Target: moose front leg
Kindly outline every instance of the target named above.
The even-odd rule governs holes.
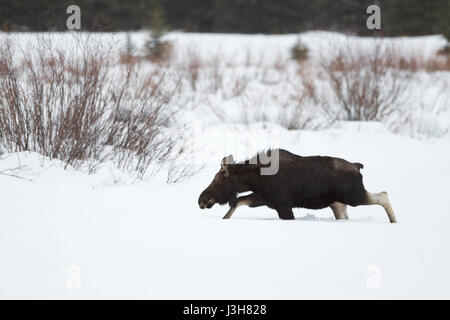
[[[229,204],[232,205],[226,214],[223,218],[224,219],[230,219],[234,212],[238,207],[243,205],[247,205],[250,207],[256,207],[266,205],[266,203],[257,195],[253,193],[252,194],[245,196],[239,197],[233,204]]]
[[[278,214],[279,218],[283,220],[291,220],[295,219],[293,212],[291,207],[282,207],[276,209]]]

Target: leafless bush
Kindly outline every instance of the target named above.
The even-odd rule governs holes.
[[[118,166],[129,169],[143,175],[151,163],[156,161],[161,162],[168,160],[174,151],[175,145],[181,137],[176,137],[167,132],[167,128],[170,127],[173,114],[177,111],[168,107],[178,87],[178,83],[171,83],[172,88],[167,88],[169,77],[167,73],[156,68],[151,72],[141,72],[142,66],[135,64],[127,66],[126,75],[118,79],[111,96],[112,110],[109,120],[109,129],[105,144],[113,147],[114,158]]]
[[[413,52],[409,54],[392,54],[387,62],[389,66],[394,69],[405,70],[411,72],[425,71],[429,72],[446,71],[450,71],[450,55],[441,54],[439,50],[437,53],[431,55],[425,56],[423,52]],[[397,52],[401,52],[401,50],[396,50]]]
[[[62,160],[68,166],[80,167],[87,165],[91,173],[103,161],[113,160],[121,169],[127,169],[142,177],[151,165],[161,163],[170,158],[177,142],[173,136],[165,132],[174,111],[169,109],[169,103],[175,94],[178,81],[172,81],[166,72],[156,69],[143,74],[141,66],[135,63],[116,66],[110,49],[95,39],[76,39],[79,50],[78,55],[55,47],[50,38],[39,38],[35,47],[30,50],[19,50],[14,42],[9,37],[0,41],[0,126],[0,149],[7,152],[26,151],[35,151],[48,157]],[[17,56],[23,56],[22,61],[18,61]]]
[[[395,115],[388,123],[390,130],[396,133],[406,134],[414,138],[424,138],[441,137],[447,134],[450,130],[450,124],[448,115],[450,103],[450,83],[441,79],[438,75],[427,75],[428,81],[433,84],[422,88],[417,88],[416,91],[417,102],[415,106]]]
[[[223,89],[223,81],[224,67],[226,64],[225,58],[222,55],[219,50],[208,59],[210,60],[203,64],[205,68],[204,77],[206,81],[209,85],[208,92],[215,93],[219,90]]]
[[[279,116],[279,123],[289,130],[306,129],[317,129],[319,125],[318,120],[322,121],[322,125],[324,118],[320,116],[322,110],[317,110],[317,97],[315,85],[313,79],[305,75],[301,77],[300,83],[295,82],[290,84],[293,89],[288,91],[281,96],[278,96],[275,100],[282,111]]]
[[[404,106],[407,100],[405,90],[409,84],[410,74],[408,70],[402,70],[392,67],[392,61],[400,61],[393,48],[379,43],[370,51],[364,52],[359,48],[352,46],[347,46],[339,51],[334,59],[323,59],[322,65],[326,78],[329,82],[331,90],[330,96],[325,98],[322,103],[327,104],[330,114],[334,114],[337,119],[363,121],[383,120],[393,112]]]
[[[275,58],[273,62],[273,68],[279,72],[286,72],[287,68],[287,59],[286,59],[281,51],[278,51],[275,56]]]
[[[242,74],[239,73],[235,71],[230,75],[229,84],[230,85],[223,87],[224,97],[228,99],[236,97],[239,97],[244,93],[248,86],[250,82],[250,78],[249,77],[246,73]]]
[[[302,129],[315,130],[329,123],[326,113],[317,104],[317,94],[314,79],[305,74],[300,77],[297,76],[293,79],[286,79],[285,85],[272,92],[261,95],[252,95],[248,94],[243,97],[241,111],[241,120],[246,124],[257,122],[272,122],[284,127],[289,130],[295,130]]]
[[[192,90],[204,93],[215,93],[223,88],[223,76],[226,62],[219,50],[207,57],[202,57],[196,47],[189,47],[179,57],[178,65],[181,70],[183,70],[184,77],[189,83]]]
[[[185,73],[190,84],[193,91],[194,89],[194,92],[197,88],[197,81],[199,77],[200,69],[202,65],[202,62],[200,57],[197,51],[193,48],[189,48],[186,53],[184,58],[182,62],[182,65],[184,68]]]

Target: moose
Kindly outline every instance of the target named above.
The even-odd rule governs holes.
[[[221,205],[229,204],[230,208],[223,218],[229,219],[238,207],[244,205],[251,207],[266,206],[277,211],[279,218],[285,220],[294,219],[292,208],[322,209],[327,207],[331,208],[336,219],[348,219],[347,205],[354,207],[364,205],[378,205],[384,208],[391,223],[397,222],[386,192],[372,193],[366,191],[360,171],[364,166],[359,163],[352,163],[340,158],[324,156],[313,156],[303,157],[282,149],[276,149],[261,153],[250,159],[242,162],[236,163],[231,155],[222,159],[220,170],[210,184],[199,196],[198,203],[201,209],[210,208],[217,203]],[[277,154],[278,168],[276,174],[266,175],[261,174],[261,169],[268,166],[266,162],[261,160],[261,156],[270,157],[275,150]],[[239,193],[250,192],[250,194],[238,197]]]

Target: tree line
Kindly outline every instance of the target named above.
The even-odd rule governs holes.
[[[261,33],[271,34],[294,33],[310,30],[332,30],[370,36],[374,32],[366,28],[367,17],[366,8],[373,3],[381,7],[382,30],[377,33],[387,36],[443,34],[450,38],[450,0],[435,0],[431,1],[409,0],[280,0],[138,0],[20,0],[0,0],[0,25],[3,30],[65,30],[65,22],[67,18],[66,7],[76,3],[81,9],[83,30],[100,31],[135,30],[151,26],[152,11],[157,10],[163,13],[165,24],[168,30],[181,30],[192,32]]]

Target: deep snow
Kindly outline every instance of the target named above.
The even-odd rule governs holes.
[[[401,298],[450,298],[450,203],[448,199],[448,182],[450,178],[450,134],[426,134],[427,130],[435,127],[438,120],[447,126],[449,108],[427,119],[425,136],[394,135],[386,125],[378,123],[340,123],[323,131],[287,130],[273,123],[254,123],[249,126],[212,119],[204,105],[210,103],[224,110],[225,106],[236,107],[236,100],[223,98],[220,94],[205,95],[192,100],[197,107],[182,115],[191,127],[196,148],[190,162],[206,166],[190,179],[181,183],[167,185],[164,172],[134,184],[127,174],[106,166],[93,175],[64,168],[58,161],[46,159],[35,153],[1,155],[0,171],[21,177],[0,176],[0,298],[167,298],[198,299]],[[239,161],[267,147],[281,147],[302,155],[330,155],[364,163],[364,182],[368,191],[388,191],[399,224],[389,224],[384,210],[379,207],[349,208],[350,221],[335,221],[330,209],[317,211],[301,209],[294,210],[296,221],[280,221],[275,211],[265,208],[239,208],[231,220],[221,220],[228,207],[215,206],[210,210],[200,210],[197,203],[198,195],[210,183],[223,157],[231,153]],[[247,46],[259,57],[259,52],[266,52],[268,57],[276,56],[276,51],[286,55],[287,48],[296,41],[297,36],[186,35],[175,33],[167,36],[185,47],[194,46],[206,52],[219,50],[239,61],[232,51]],[[432,51],[442,43],[440,36],[398,40],[407,43],[406,47]],[[317,52],[326,39],[322,33],[306,33],[301,38]],[[448,73],[423,76],[423,80],[435,83],[443,79],[448,82]],[[138,33],[132,35],[136,42],[145,40],[144,34]],[[257,87],[256,93],[267,87]]]
[[[295,210],[296,221],[279,221],[275,212],[267,208],[239,208],[231,220],[221,220],[227,208],[216,206],[208,211],[199,210],[197,203],[198,195],[208,184],[218,169],[220,157],[188,182],[172,185],[165,184],[162,176],[134,184],[113,185],[111,174],[106,170],[90,176],[83,173],[63,170],[57,161],[43,161],[38,155],[25,153],[11,156],[0,162],[1,169],[16,167],[18,157],[23,168],[16,173],[34,182],[0,175],[1,212],[0,231],[1,240],[0,297],[7,298],[273,298],[445,298],[450,297],[449,244],[450,207],[447,184],[450,178],[449,139],[442,139],[423,142],[390,134],[368,133],[339,129],[316,132],[290,132],[275,128],[283,139],[282,147],[304,155],[315,154],[335,155],[366,164],[363,172],[366,188],[372,191],[388,190],[399,224],[389,224],[385,212],[379,207],[349,208],[349,221],[335,221],[330,210],[315,211],[302,209]],[[80,289],[73,289],[72,277],[80,271]]]

